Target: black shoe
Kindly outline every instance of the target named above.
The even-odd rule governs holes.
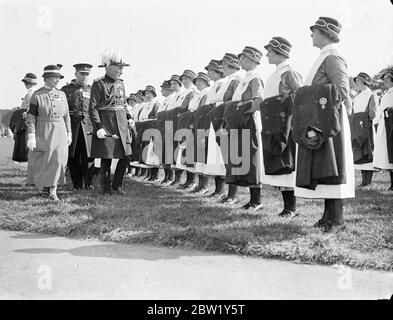
[[[227,198],[227,201],[226,199],[225,204],[229,205],[233,205],[238,203],[240,200],[237,198]]]
[[[89,190],[94,190],[94,186],[92,185],[86,185],[85,188]]]
[[[248,209],[248,210],[252,209],[253,210],[259,210],[263,208],[262,203],[251,203]]]
[[[196,185],[192,190],[191,188],[190,193],[196,193],[200,191],[201,189],[202,188],[198,185]]]
[[[251,201],[247,203],[241,207],[242,209],[247,210],[250,208],[252,204],[251,205]]]
[[[328,233],[334,233],[342,231],[346,229],[346,225],[345,223],[338,225],[333,225],[330,223],[326,223],[323,229],[323,232]]]
[[[52,195],[49,195],[49,199],[52,201],[56,202],[60,201],[60,200],[56,194]]]
[[[204,195],[209,192],[209,189],[204,187],[205,188],[201,188],[198,192],[199,195]]]
[[[279,215],[280,217],[293,218],[299,215],[300,214],[295,211],[293,211],[286,209],[284,209]]]
[[[312,227],[322,229],[326,228],[327,223],[328,222],[321,219],[317,221]]]
[[[113,190],[112,192],[117,195],[125,195],[126,193],[119,187],[120,188],[113,189]]]
[[[211,198],[213,198],[219,196],[221,197],[223,194],[221,192],[217,192],[215,191],[206,197]]]

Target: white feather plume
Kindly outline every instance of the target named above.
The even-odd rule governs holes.
[[[112,64],[113,63],[118,63],[122,62],[122,57],[121,53],[112,49],[106,49],[102,55],[102,65],[104,66],[108,66]]]

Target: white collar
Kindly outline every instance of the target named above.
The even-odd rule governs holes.
[[[239,77],[239,71],[237,71],[231,74],[232,75],[227,76],[227,79],[231,80],[235,79]]]
[[[277,65],[276,66],[276,71],[280,71],[282,69],[287,66],[289,66],[289,63],[286,59],[285,61]]]
[[[386,93],[392,93],[393,91],[393,87],[392,87],[388,89]]]
[[[49,89],[47,90],[51,90],[55,88],[51,88],[49,87],[45,84],[44,83],[44,88]]]
[[[323,54],[329,51],[334,50],[338,50],[338,48],[336,44],[334,43],[327,45],[321,49],[321,54]]]

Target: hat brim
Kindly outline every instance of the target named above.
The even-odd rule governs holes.
[[[145,95],[146,93],[146,92],[150,92],[151,93],[156,97],[157,96],[156,92],[149,90],[145,90]]]
[[[116,64],[110,64],[112,65],[126,67],[130,66],[129,64],[125,63],[118,63]],[[103,68],[107,66],[105,65],[98,65],[99,68]]]
[[[236,69],[240,70],[240,66],[233,63],[227,62],[229,61],[221,60],[221,64],[225,63],[230,66]]]
[[[45,78],[54,77],[59,77],[61,79],[65,78],[64,77],[62,74],[58,73],[46,73],[48,74],[44,74],[41,76]]]
[[[312,25],[314,26],[310,26],[310,30],[313,32],[314,30],[313,29],[315,28],[328,34],[332,36],[332,37],[338,39],[336,40],[340,40],[340,39],[337,33],[334,33],[328,29],[322,27],[317,25]]]
[[[287,58],[289,58],[289,54],[288,53],[284,51],[279,48],[275,48],[275,47],[269,44],[268,44],[263,47],[267,50],[271,49],[270,48],[277,53],[282,55],[286,57]]]
[[[192,81],[193,81],[193,78],[189,77],[191,76],[185,75],[181,75],[180,77],[180,81],[182,81],[183,77],[187,77],[188,78]]]
[[[206,86],[210,86],[210,83],[204,79],[202,78],[197,77],[191,81],[194,83],[192,84],[196,85],[196,82],[198,79],[203,81],[208,85]]]
[[[178,83],[179,85],[183,85],[182,84],[180,80],[171,79],[170,82],[170,83],[174,81]]]
[[[223,70],[220,70],[216,68],[208,66],[206,66],[205,69],[207,71],[209,71],[209,68],[217,72],[217,73],[224,74]]]
[[[368,80],[360,76],[357,76],[353,78],[353,80],[355,83],[358,78],[363,81],[366,85],[370,85],[371,81],[372,80]]]
[[[29,81],[24,79],[20,80],[24,83],[33,84],[37,84],[37,81]]]
[[[238,53],[239,60],[243,54],[244,55],[249,58],[249,59],[253,61],[259,65],[260,63],[260,61],[259,61],[253,57],[247,54],[248,53],[243,53],[243,52],[239,54]]]
[[[383,73],[382,73],[380,77],[380,79],[383,79],[385,75],[387,75],[392,78],[393,81],[393,71],[388,71]]]

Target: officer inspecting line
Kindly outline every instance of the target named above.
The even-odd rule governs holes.
[[[263,209],[262,185],[268,185],[282,193],[283,208],[278,216],[293,218],[299,215],[295,197],[325,200],[322,218],[313,225],[328,233],[346,229],[342,200],[355,197],[354,163],[362,173],[362,187],[370,186],[373,170],[389,170],[393,190],[393,92],[393,69],[382,75],[387,90],[378,108],[378,100],[368,87],[372,78],[362,71],[355,79],[360,92],[351,102],[347,65],[337,46],[342,25],[335,19],[321,16],[311,28],[313,45],[322,52],[305,79],[288,64],[292,47],[290,42],[282,37],[273,37],[265,47],[269,63],[276,65],[276,70],[268,79],[265,86],[256,71],[263,55],[256,47],[246,46],[240,54],[226,53],[221,60],[211,60],[205,68],[208,73],[186,70],[180,75],[173,75],[161,85],[162,100],[158,99],[155,87],[149,85],[126,99],[123,82],[120,78],[124,67],[129,66],[117,52],[109,50],[103,54],[101,67],[105,67],[105,76],[94,81],[91,87],[87,85],[87,78],[92,66],[84,63],[74,65],[76,79],[60,91],[55,88],[61,76],[59,66],[47,66],[44,71],[45,86],[32,95],[27,113],[29,160],[29,182],[50,193],[51,200],[58,200],[56,189],[58,183],[65,183],[64,172],[67,161],[74,189],[93,189],[93,158],[100,159],[100,193],[124,195],[123,179],[127,169],[129,177],[158,183],[159,168],[165,169],[161,185],[202,195],[206,194],[208,178],[214,176],[215,190],[208,197],[233,206],[239,202],[238,187],[249,187],[250,201],[242,207],[245,211]],[[111,164],[113,159],[118,159],[114,175],[111,181]],[[178,137],[178,132],[187,132],[193,139],[184,136]],[[187,173],[185,183],[180,184],[183,172]],[[233,154],[241,156],[241,161],[235,161]],[[373,119],[379,122],[376,134]],[[245,73],[244,77],[239,73],[242,68]],[[154,131],[160,135],[148,135]],[[201,136],[201,130],[207,133]]]

